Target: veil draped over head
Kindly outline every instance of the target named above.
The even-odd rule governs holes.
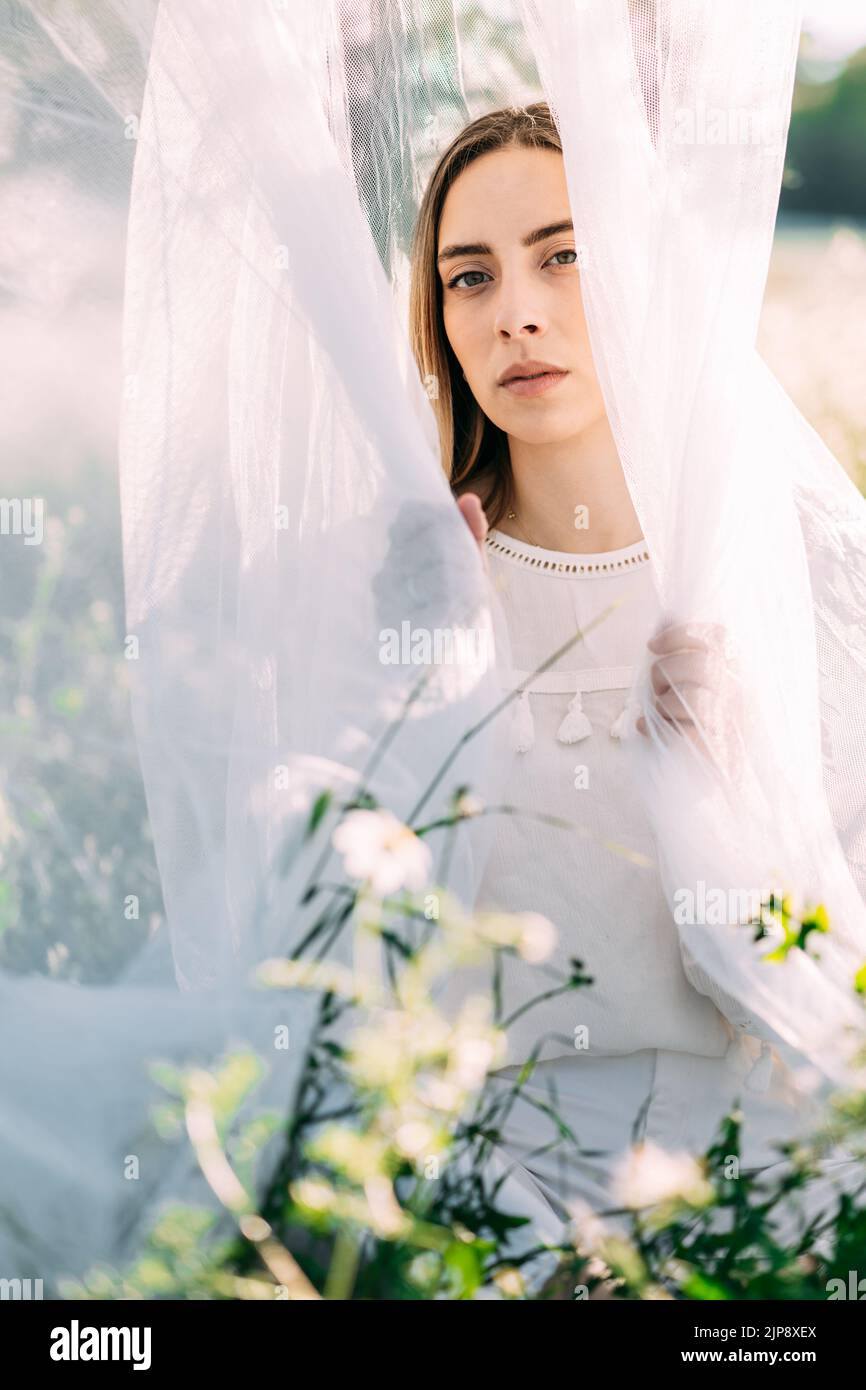
[[[761,942],[731,907],[709,921],[676,921],[688,975],[743,1031],[775,1043],[804,1080],[857,1081],[863,1014],[854,979],[866,961],[866,503],[757,354],[755,343],[782,172],[801,17],[797,0],[455,0],[130,0],[87,6],[6,0],[2,22],[11,154],[2,172],[6,214],[24,216],[45,180],[61,207],[84,207],[78,235],[105,226],[105,256],[124,268],[122,333],[107,381],[118,397],[126,623],[123,658],[170,942],[146,938],[108,978],[83,966],[75,982],[4,972],[0,1208],[12,1217],[0,1237],[5,1269],[50,1276],[124,1254],[160,1196],[202,1191],[194,1171],[143,1138],[152,1096],[144,1065],[153,1056],[206,1061],[240,1038],[274,1055],[269,1039],[288,1005],[252,985],[253,966],[301,941],[312,910],[300,900],[319,846],[304,837],[320,792],[333,789],[325,820],[362,792],[416,828],[445,817],[462,787],[494,806],[507,765],[494,668],[503,655],[477,640],[463,662],[431,668],[382,661],[382,632],[445,630],[489,638],[493,623],[484,567],[443,476],[429,395],[409,352],[406,316],[409,247],[417,204],[440,151],[469,119],[495,107],[547,99],[562,137],[587,322],[604,400],[668,621],[718,624],[736,683],[736,709],[692,744],[654,714],[646,663],[635,686],[651,735],[626,744],[652,817],[668,897],[719,889],[729,904],[764,889],[830,924],[774,964],[763,959],[783,928],[778,917]],[[480,817],[462,825],[447,854],[449,887],[471,906],[492,824]],[[304,995],[291,1000],[292,1051],[269,1070],[264,1099],[290,1106],[312,1008]],[[13,280],[6,289],[49,322],[59,306]],[[77,284],[85,308],[102,307],[102,280]],[[128,1154],[146,1155],[136,1186],[123,1179]]]

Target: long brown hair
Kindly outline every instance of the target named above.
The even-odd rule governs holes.
[[[428,386],[438,425],[443,466],[455,496],[470,489],[479,491],[491,526],[496,526],[512,499],[512,476],[506,436],[482,411],[470,390],[445,333],[442,306],[442,285],[437,269],[438,232],[445,198],[457,176],[481,155],[510,146],[549,149],[562,153],[561,141],[547,103],[540,102],[524,107],[508,107],[485,114],[464,128],[442,154],[431,177],[421,204],[413,238],[410,299],[410,330],[412,347],[422,378]]]

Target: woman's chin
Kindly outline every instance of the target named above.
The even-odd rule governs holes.
[[[578,435],[586,426],[586,420],[583,415],[576,417],[571,413],[542,409],[540,397],[538,402],[529,402],[531,408],[511,412],[508,421],[498,422],[505,433],[527,445],[539,446],[559,444]]]

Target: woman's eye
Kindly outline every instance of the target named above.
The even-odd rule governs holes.
[[[576,250],[572,249],[566,249],[553,254],[549,259],[548,264],[554,262],[561,265],[575,264],[577,255]],[[571,258],[570,260],[564,261],[558,261],[557,258],[562,256]]]
[[[484,278],[489,278],[485,272],[474,270],[465,272],[449,281],[448,288],[475,288],[477,284],[482,283]],[[478,277],[474,281],[470,277]],[[471,283],[460,283],[468,281]]]

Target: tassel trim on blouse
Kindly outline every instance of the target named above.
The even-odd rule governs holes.
[[[616,689],[630,690],[633,682],[634,667],[616,667],[573,672],[547,672],[534,677],[530,673],[519,671],[501,671],[503,689],[520,691],[512,706],[511,721],[511,739],[514,750],[519,753],[528,752],[535,744],[534,720],[530,696],[534,694],[572,694],[567,710],[557,732],[557,741],[567,745],[574,744],[593,734],[592,724],[583,708],[582,697],[586,692]],[[609,728],[610,737],[621,739],[629,733],[641,711],[640,703],[629,698]]]
[[[592,726],[587,716],[582,710],[582,693],[578,690],[570,701],[567,712],[558,730],[557,737],[558,741],[565,744],[573,744],[592,734]]]

